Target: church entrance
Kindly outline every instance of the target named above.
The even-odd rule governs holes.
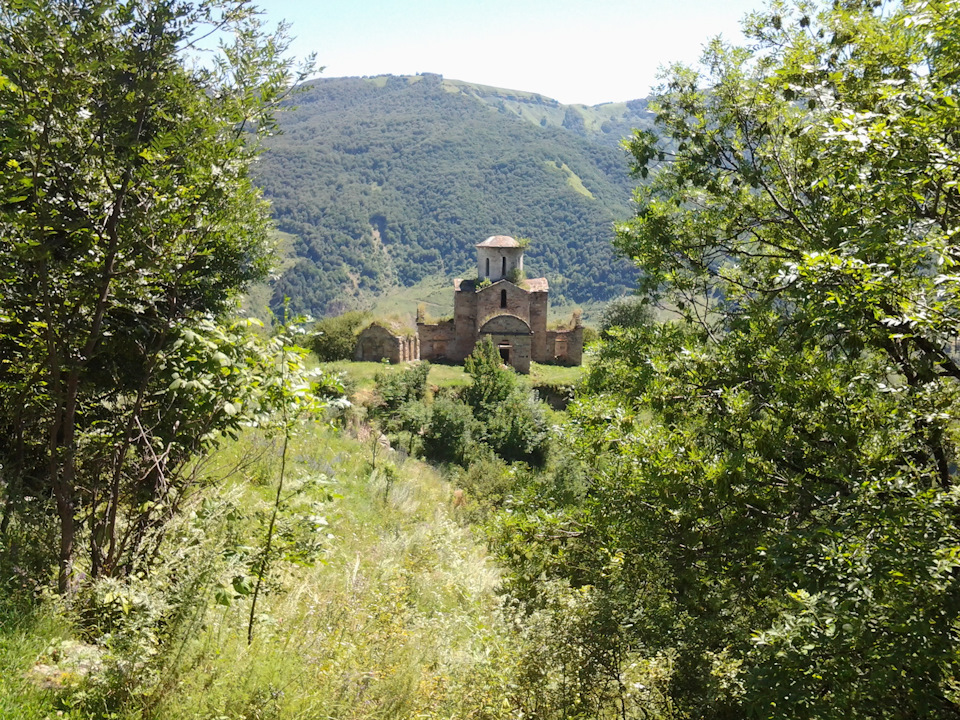
[[[499,354],[503,362],[508,365],[510,364],[510,352],[511,346],[507,343],[503,342],[498,345]]]

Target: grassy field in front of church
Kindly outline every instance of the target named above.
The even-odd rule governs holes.
[[[344,375],[353,393],[363,393],[372,391],[377,373],[391,373],[403,371],[405,364],[393,365],[388,363],[339,361],[331,363],[323,363],[320,367]],[[573,386],[585,371],[585,366],[573,367],[546,365],[532,362],[531,373],[526,377],[532,387],[547,385],[552,386]],[[428,379],[429,385],[439,388],[448,388],[466,386],[470,381],[470,377],[464,370],[463,365],[453,365],[432,363]]]

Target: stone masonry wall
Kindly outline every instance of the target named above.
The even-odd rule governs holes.
[[[401,362],[400,343],[400,337],[395,335],[385,328],[376,324],[372,324],[360,333],[355,350],[355,361],[371,361],[376,362],[387,358],[392,364]]]
[[[509,364],[519,372],[526,374],[530,372],[532,335],[526,321],[516,316],[502,314],[492,318],[479,329],[481,338],[490,337],[495,347],[507,352]]]
[[[417,334],[419,341],[419,357],[426,360],[443,359],[454,360],[458,359],[451,353],[456,353],[455,342],[454,320],[450,320],[435,324],[417,323]]]
[[[530,294],[508,281],[499,281],[475,293],[476,299],[476,328],[480,326],[492,317],[503,314],[513,315],[520,318],[530,324]],[[501,305],[502,292],[506,292],[506,306]]]
[[[477,317],[476,293],[472,281],[459,281],[455,284],[454,305],[454,321],[456,329],[455,343],[447,356],[452,360],[458,362],[463,360],[471,353],[476,341]]]
[[[544,292],[530,293],[529,310],[529,322],[533,336],[531,352],[534,361],[542,363],[551,362],[554,356],[553,347],[548,347],[547,328],[548,302],[548,293]]]
[[[565,365],[581,365],[583,350],[583,326],[577,326],[569,330],[547,331],[545,334],[548,359],[540,361],[535,358],[536,362],[554,362]]]

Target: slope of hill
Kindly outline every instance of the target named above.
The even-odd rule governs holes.
[[[596,106],[565,106],[537,94],[484,87],[427,74],[413,77],[336,78],[314,81],[296,99],[297,108],[281,117],[282,134],[274,139],[260,166],[260,180],[280,230],[292,236],[291,261],[273,285],[273,305],[289,295],[294,310],[320,315],[369,304],[375,297],[439,273],[447,277],[471,272],[475,243],[494,233],[528,237],[534,241],[527,256],[528,274],[547,275],[557,301],[603,300],[622,293],[632,285],[632,270],[627,262],[615,259],[609,244],[612,221],[628,216],[631,181],[625,153],[616,145],[630,127],[648,124],[644,101]]]

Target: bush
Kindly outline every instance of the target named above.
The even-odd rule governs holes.
[[[480,520],[492,509],[501,507],[507,498],[513,491],[516,481],[510,467],[492,451],[480,454],[463,470],[453,477],[453,483],[463,489],[469,520]]]
[[[423,452],[428,459],[439,462],[465,463],[471,453],[474,443],[476,421],[469,406],[454,399],[442,397],[435,400],[423,437]]]
[[[371,317],[369,313],[361,311],[351,311],[335,317],[325,318],[316,322],[314,326],[314,333],[309,342],[310,348],[321,362],[331,362],[339,360],[353,360],[358,333],[363,326]]]
[[[472,376],[472,382],[463,392],[463,400],[473,409],[473,414],[481,420],[485,420],[493,415],[497,407],[518,389],[518,378],[512,370],[504,367],[498,352],[489,337],[485,337],[482,342],[477,344],[473,352],[465,361],[466,372]]]
[[[427,382],[430,366],[429,362],[422,361],[398,372],[392,372],[380,371],[375,376],[375,381],[378,398],[375,404],[371,409],[374,415],[394,414],[403,405],[412,401],[422,402],[426,396]]]
[[[543,406],[533,393],[524,393],[518,389],[509,395],[503,402],[499,403],[483,429],[483,439],[499,456],[508,461],[524,461],[536,466],[542,466],[546,460],[549,443],[549,433]]]
[[[645,304],[644,299],[636,296],[625,296],[611,302],[606,308],[601,316],[599,336],[604,339],[608,339],[610,329],[614,327],[627,328],[634,328],[649,325],[654,321],[653,315],[649,305]],[[584,340],[586,345],[586,334]]]

